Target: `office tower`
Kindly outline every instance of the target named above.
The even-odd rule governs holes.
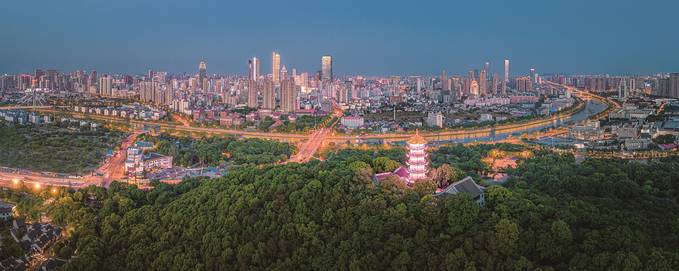
[[[198,75],[198,83],[200,87],[202,90],[206,90],[207,89],[207,85],[205,85],[206,79],[207,79],[206,62],[202,60],[199,64]]]
[[[274,87],[275,87],[272,81],[266,80],[262,88],[262,108],[265,109],[274,110],[275,108],[275,91]]]
[[[291,113],[296,111],[296,102],[297,98],[296,87],[293,80],[287,80],[281,81],[281,88],[280,107],[281,111]]]
[[[325,55],[323,56],[322,57],[322,80],[327,81],[331,81],[333,80],[332,61],[332,57],[329,55]]]
[[[483,68],[486,72],[487,74],[490,73],[490,62],[485,62],[484,64],[484,68]]]
[[[272,79],[274,83],[279,83],[280,81],[280,56],[278,53],[274,52],[272,54]]]
[[[112,79],[109,75],[105,75],[100,78],[99,85],[99,95],[107,97],[111,97],[112,95]]]
[[[252,80],[248,80],[247,89],[247,107],[257,109],[258,107],[258,96],[257,85],[256,81]]]
[[[260,60],[256,57],[254,57],[248,61],[249,67],[249,71],[248,76],[249,80],[252,80],[256,81],[259,79],[260,75],[260,64],[261,66]]]
[[[484,96],[488,95],[487,86],[487,72],[484,68],[484,70],[481,70],[479,77],[479,91],[480,95]]]
[[[530,79],[531,79],[533,83],[537,83],[537,77],[536,70],[533,68],[531,68],[530,71]]]

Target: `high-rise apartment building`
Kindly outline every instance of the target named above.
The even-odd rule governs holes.
[[[519,77],[521,78],[516,78],[516,87],[517,91],[522,92],[529,92],[533,91],[533,87],[532,80],[531,81],[530,77]]]
[[[670,91],[669,96],[673,98],[679,98],[679,73],[672,73],[670,74],[669,83]]]
[[[493,95],[497,95],[500,84],[499,75],[496,73],[494,73],[491,80],[491,92]]]
[[[297,94],[296,87],[293,80],[288,79],[281,82],[281,86],[280,107],[281,111],[291,113],[296,111],[296,106]]]
[[[262,108],[265,109],[274,110],[275,108],[275,87],[272,81],[267,80],[263,85],[262,90]]]
[[[247,106],[250,108],[258,108],[258,93],[257,82],[253,80],[248,80],[247,89]]]
[[[99,83],[99,93],[97,93],[101,96],[110,97],[112,96],[112,84],[113,82],[112,77],[108,76],[109,75],[105,75],[100,78]]]

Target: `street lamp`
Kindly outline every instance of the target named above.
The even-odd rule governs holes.
[[[36,183],[34,186],[36,190],[42,189],[41,188],[41,184],[40,183]]]
[[[13,186],[14,185],[18,185],[19,184],[19,180],[17,179],[12,179]]]

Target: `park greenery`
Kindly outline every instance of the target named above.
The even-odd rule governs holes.
[[[199,166],[216,166],[228,161],[232,161],[235,165],[250,164],[268,164],[282,161],[288,158],[294,151],[294,147],[290,144],[270,140],[254,139],[238,139],[234,137],[204,137],[199,139],[195,139],[187,137],[173,137],[166,134],[163,134],[157,137],[153,136],[142,136],[141,138],[155,144],[155,151],[164,155],[172,156],[175,164],[186,167]]]
[[[284,121],[283,120],[283,125],[276,127],[276,131],[279,132],[291,133],[300,132],[308,132],[316,128],[325,121],[329,119],[329,116],[319,116],[301,115],[303,116],[298,116],[294,122],[289,121],[286,117]]]
[[[511,171],[512,178],[506,184],[486,187],[486,204],[481,206],[464,194],[447,197],[434,197],[431,186],[409,188],[395,184],[390,180],[377,184],[372,181],[373,168],[384,165],[386,160],[401,161],[404,150],[364,150],[348,149],[329,154],[327,160],[296,164],[241,167],[218,179],[189,179],[177,185],[155,183],[153,190],[143,191],[121,183],[113,183],[109,189],[94,187],[78,190],[24,195],[53,200],[49,205],[24,205],[20,208],[42,208],[57,224],[64,225],[69,237],[59,241],[52,252],[57,256],[71,259],[63,270],[304,270],[317,269],[365,270],[679,270],[679,214],[675,211],[679,206],[679,162],[677,158],[641,162],[620,160],[587,160],[578,164],[573,157],[541,151]],[[488,149],[516,150],[516,145],[475,146],[470,148],[454,145],[432,158],[438,169],[459,166],[464,173],[445,170],[434,175],[457,179],[476,169],[476,163],[467,166],[460,157],[474,157]]]
[[[101,127],[95,130],[89,128],[69,127],[65,124],[33,126],[34,125],[15,126],[0,122],[0,165],[7,167],[72,174],[85,174],[93,170],[102,163],[108,149],[112,149],[119,145],[125,135],[121,132],[113,131]]]

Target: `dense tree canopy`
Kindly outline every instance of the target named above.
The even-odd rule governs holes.
[[[156,151],[162,154],[172,156],[178,165],[188,167],[196,165],[211,165],[215,166],[231,158],[235,164],[265,164],[277,162],[287,159],[294,152],[294,147],[290,144],[270,140],[254,139],[237,139],[233,137],[206,137],[198,139],[194,139],[186,137],[173,137],[166,135],[162,135],[159,137],[145,137],[143,138],[156,144]]]
[[[108,190],[96,188],[61,193],[48,211],[56,223],[72,225],[69,239],[60,243],[57,251],[63,256],[76,255],[64,269],[69,270],[297,270],[320,269],[368,270],[679,270],[679,218],[677,198],[679,174],[679,158],[645,163],[611,160],[588,160],[578,165],[572,157],[546,153],[540,158],[530,158],[511,173],[513,177],[506,186],[493,186],[486,189],[486,205],[480,206],[464,194],[445,198],[434,197],[431,193],[432,183],[409,188],[389,182],[374,184],[366,172],[374,158],[390,155],[385,152],[345,150],[331,155],[326,161],[261,167],[242,167],[217,180],[192,179],[175,186],[159,184],[152,190],[145,192],[117,183]],[[457,159],[442,159],[440,163],[457,164]]]

